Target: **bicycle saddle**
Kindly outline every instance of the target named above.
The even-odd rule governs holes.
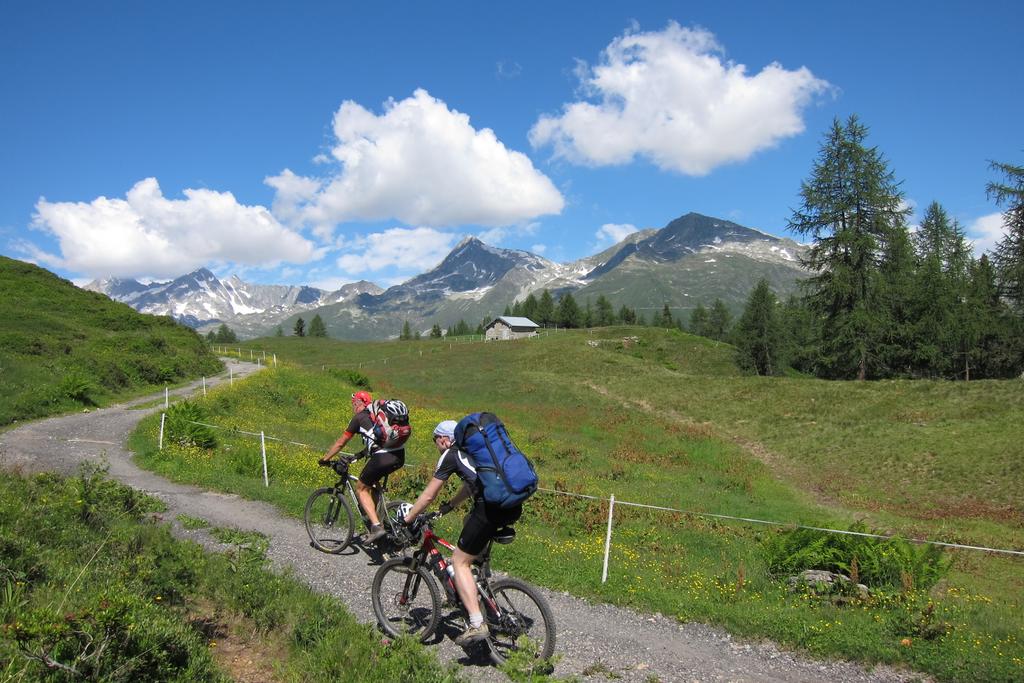
[[[515,540],[516,534],[514,527],[504,527],[496,530],[495,534],[493,538],[494,542],[501,544],[509,544]]]

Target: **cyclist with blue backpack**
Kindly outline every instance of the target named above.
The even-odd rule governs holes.
[[[405,460],[404,444],[411,433],[407,407],[399,400],[383,400],[373,401],[370,393],[362,390],[351,394],[352,417],[345,431],[320,459],[320,464],[327,464],[357,434],[363,438],[364,448],[351,461],[367,455],[368,461],[361,472],[356,485],[356,495],[370,524],[370,530],[361,537],[362,542],[369,543],[377,541],[387,533],[380,522],[374,498],[374,488],[382,478],[404,466]]]
[[[537,478],[528,460],[512,443],[497,417],[489,413],[473,413],[461,421],[447,420],[438,423],[433,432],[433,439],[440,455],[433,477],[404,517],[406,525],[416,524],[416,517],[431,504],[452,474],[456,474],[464,483],[452,499],[440,505],[439,512],[445,514],[467,499],[472,498],[472,509],[467,515],[452,559],[456,588],[469,616],[469,627],[454,640],[462,646],[488,638],[489,631],[479,607],[471,565],[493,538],[519,519],[522,513],[522,502],[536,490]]]

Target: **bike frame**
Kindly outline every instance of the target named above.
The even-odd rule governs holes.
[[[368,524],[365,511],[362,509],[355,491],[354,482],[358,481],[358,477],[350,473],[346,470],[346,475],[340,476],[337,482],[332,486],[337,491],[344,491],[354,506],[353,511],[359,514],[360,519],[363,521],[364,527],[368,528]],[[376,505],[378,514],[382,522],[386,521],[382,518],[386,513],[387,500],[385,494],[389,474],[385,475],[373,488],[376,493]]]
[[[448,573],[447,568],[451,563],[451,558],[439,550],[438,545],[452,553],[457,548],[435,533],[429,524],[423,529],[423,541],[413,555],[413,571],[407,580],[406,591],[410,590],[409,581],[413,581],[417,576],[415,569],[425,564],[430,569],[441,584],[451,604],[459,606],[468,619],[468,612],[459,595],[454,582],[454,577]],[[501,611],[489,588],[491,574],[489,562],[492,542],[489,542],[483,551],[474,562],[479,568],[475,578],[477,593],[484,602],[484,608],[500,618]]]

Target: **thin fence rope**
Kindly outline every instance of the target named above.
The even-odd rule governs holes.
[[[1024,556],[1024,551],[1004,549],[904,537],[834,529],[759,519],[692,511],[625,501],[616,499],[614,505],[658,510],[683,514],[698,517],[703,517],[801,529],[846,535],[875,538],[884,540],[901,539],[916,543],[969,550],[974,550],[1006,554],[1018,556]],[[610,499],[601,497],[543,488],[538,488],[538,491],[610,503]]]

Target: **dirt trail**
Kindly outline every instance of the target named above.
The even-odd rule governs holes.
[[[355,548],[340,556],[329,556],[311,549],[301,521],[285,516],[267,504],[173,483],[135,466],[125,440],[142,417],[161,408],[129,409],[157,398],[149,397],[132,403],[30,423],[0,435],[0,468],[21,472],[52,471],[73,475],[81,462],[108,459],[110,476],[165,501],[168,521],[182,514],[207,520],[211,525],[257,531],[269,537],[268,556],[277,568],[289,568],[315,590],[340,597],[361,621],[373,622],[368,589],[378,561]],[[604,604],[594,604],[564,593],[544,591],[555,613],[558,630],[556,676],[576,675],[585,680],[658,681],[813,681],[848,682],[922,680],[920,675],[884,667],[869,668],[845,662],[818,661],[780,650],[774,643],[737,640],[720,629],[694,623],[683,624],[659,614],[645,614]],[[508,680],[480,657],[470,658],[450,640],[456,627],[443,627],[439,638],[431,645],[443,661],[460,661],[468,678],[475,681]],[[178,528],[177,533],[213,548],[224,548],[204,531],[188,531]],[[236,379],[258,370],[257,365],[230,361]],[[201,383],[170,392],[175,395],[194,393]],[[209,387],[227,381],[227,375],[207,381]]]

